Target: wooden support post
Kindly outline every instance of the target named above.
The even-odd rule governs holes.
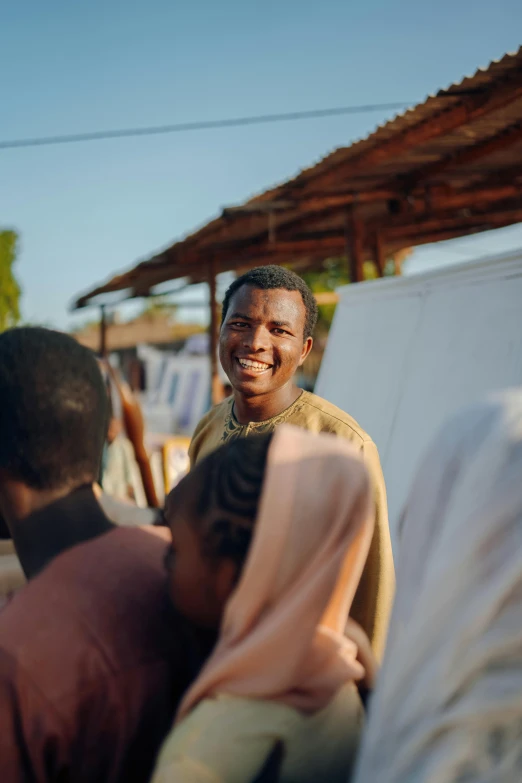
[[[384,277],[384,272],[386,260],[385,255],[385,250],[383,241],[382,236],[379,232],[377,232],[374,239],[374,260],[380,277]]]
[[[211,398],[213,404],[217,404],[223,399],[224,393],[223,386],[220,380],[218,372],[218,358],[217,354],[218,348],[219,327],[216,298],[216,266],[214,260],[209,263],[209,286],[210,322],[209,329],[211,384]]]
[[[107,354],[107,325],[105,305],[102,305],[100,309],[100,340],[99,353],[101,358],[106,358]]]
[[[347,214],[346,225],[346,249],[348,258],[350,278],[352,283],[362,282],[363,278],[364,247],[363,236],[363,223],[355,217],[351,209]]]

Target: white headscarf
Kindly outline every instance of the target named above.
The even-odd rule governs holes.
[[[414,483],[400,529],[397,591],[384,663],[370,711],[370,717],[356,776],[356,783],[512,783],[522,780],[522,392],[512,392],[465,412],[446,424],[427,456]]]

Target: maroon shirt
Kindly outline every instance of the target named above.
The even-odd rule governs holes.
[[[118,528],[60,554],[24,587],[0,613],[0,781],[7,783],[66,781],[102,783],[148,781],[160,744],[171,727],[178,700],[199,669],[194,646],[182,621],[175,615],[168,602],[163,562],[166,532],[156,529]]]

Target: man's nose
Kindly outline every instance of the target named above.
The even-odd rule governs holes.
[[[261,325],[257,327],[253,327],[248,333],[245,333],[245,345],[254,352],[259,352],[267,349],[269,345],[269,333],[267,329]]]

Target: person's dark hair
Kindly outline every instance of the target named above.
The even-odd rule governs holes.
[[[34,489],[47,490],[75,487],[98,480],[103,447],[108,425],[108,399],[101,373],[93,353],[66,334],[39,327],[25,327],[9,330],[0,335],[0,469]]]
[[[199,522],[205,554],[215,558],[229,558],[236,563],[239,575],[244,565],[250,546],[259,506],[265,472],[267,456],[272,437],[271,433],[237,439],[223,446],[205,458],[196,468],[202,472],[202,490],[198,498],[196,513],[196,518]]]
[[[252,269],[232,282],[225,294],[222,307],[222,324],[224,323],[232,297],[242,287],[248,285],[261,290],[280,289],[291,291],[299,291],[306,309],[306,315],[304,331],[304,341],[312,335],[317,322],[318,314],[317,302],[310,288],[301,277],[291,270],[275,265],[269,265]]]

